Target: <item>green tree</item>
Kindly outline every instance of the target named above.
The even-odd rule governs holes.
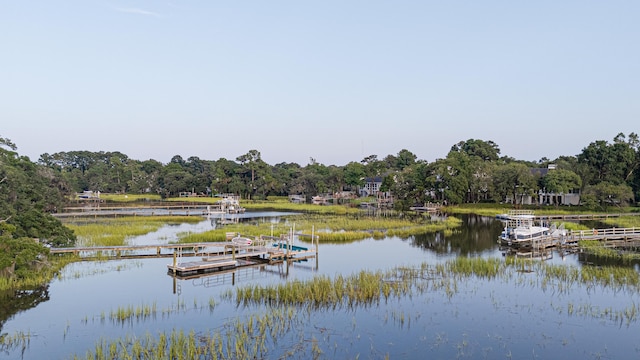
[[[386,162],[378,160],[377,155],[370,155],[359,161],[364,165],[364,169],[366,177],[373,177],[380,176],[387,171]]]
[[[415,164],[416,160],[417,160],[417,156],[408,150],[404,149],[401,149],[397,155],[396,160],[395,168],[400,171],[414,164]]]
[[[295,181],[300,175],[301,171],[300,165],[293,163],[283,163],[285,162],[274,165],[272,169],[272,174],[275,181],[275,186],[274,193],[281,196],[292,194],[302,194],[303,189],[297,189],[294,187]]]
[[[314,158],[311,158],[309,164],[302,169],[301,176],[296,180],[300,181],[296,188],[302,191],[298,192],[309,196],[313,196],[326,193],[330,191],[327,181],[330,171],[327,166],[317,162]]]
[[[537,191],[536,179],[530,170],[529,166],[520,163],[512,162],[497,167],[495,172],[494,183],[494,187],[497,195],[501,201],[507,200],[511,200],[515,205],[521,205],[525,197],[531,195]]]
[[[468,139],[470,140],[460,142],[452,146],[451,151],[464,153],[471,157],[477,157],[484,161],[495,161],[499,159],[500,150],[497,144],[492,141],[487,141],[472,139]]]
[[[263,168],[263,163],[260,152],[256,150],[250,150],[245,154],[237,157],[236,161],[240,162],[244,169],[243,173],[249,173],[250,175],[246,183],[247,193],[247,198],[250,199],[257,189],[257,187],[255,183],[256,179],[256,171],[261,168]]]
[[[587,186],[582,194],[581,199],[585,206],[596,209],[605,210],[610,207],[620,207],[627,206],[633,199],[633,191],[627,184],[617,184],[607,181],[603,181],[595,185]]]
[[[355,162],[351,162],[344,166],[344,181],[347,186],[352,190],[364,185],[365,181],[365,166],[360,163]]]
[[[568,193],[574,190],[580,189],[582,185],[582,182],[579,176],[573,171],[562,169],[555,169],[549,171],[541,180],[541,186],[545,188],[547,193]]]
[[[63,206],[67,193],[64,192],[68,187],[60,177],[53,171],[31,162],[27,157],[21,157],[13,150],[18,148],[5,138],[2,143],[10,149],[0,148],[0,222],[3,226],[3,236],[8,236],[15,239],[22,238],[28,238],[32,243],[35,238],[41,243],[59,246],[69,246],[75,243],[75,235],[47,212],[55,211]]]

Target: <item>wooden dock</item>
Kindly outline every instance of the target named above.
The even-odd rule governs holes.
[[[554,236],[550,235],[532,242],[527,242],[514,245],[513,248],[519,248],[532,249],[536,251],[540,251],[544,249],[553,248],[570,248],[578,246],[578,242],[587,240],[603,242],[605,247],[640,247],[640,228],[631,227],[633,228],[610,228],[583,230],[577,230],[567,231],[566,235]]]
[[[271,264],[294,260],[301,260],[311,258],[317,256],[317,246],[313,249],[299,246],[289,245],[277,242],[271,243],[265,243],[265,240],[258,240],[251,245],[240,245],[234,244],[225,246],[223,254],[219,252],[215,255],[203,257],[201,261],[179,262],[175,256],[173,263],[167,265],[169,273],[179,276],[199,275],[224,270],[254,265],[261,263],[267,263]],[[256,242],[262,242],[259,246],[254,246]]]
[[[311,248],[295,245],[286,238],[278,238],[267,236],[256,237],[249,245],[238,244],[231,241],[219,242],[168,244],[120,246],[104,246],[84,247],[50,248],[50,254],[74,254],[85,259],[121,259],[155,257],[173,257],[173,263],[167,265],[168,271],[172,274],[180,276],[196,275],[237,268],[263,263],[269,264],[287,261],[297,261],[316,257],[318,252],[317,236],[311,235]],[[182,261],[183,257],[196,257],[201,256],[201,260]]]
[[[611,218],[617,218],[625,216],[640,216],[640,212],[636,213],[614,213],[606,214],[608,213],[594,214],[567,214],[545,215],[538,215],[534,217],[536,221],[546,221],[561,220],[574,221],[597,220],[605,220]]]
[[[235,268],[239,265],[239,260],[229,259],[220,259],[218,260],[186,262],[173,265],[172,263],[167,265],[169,273],[173,273],[182,276],[188,276],[210,272],[214,271],[218,271]]]
[[[208,216],[216,205],[197,204],[188,204],[174,205],[169,204],[165,205],[158,205],[142,207],[124,207],[102,206],[67,207],[63,212],[51,214],[56,218],[95,217],[111,217],[134,216],[149,216],[166,215],[171,216],[175,215],[184,216]]]
[[[203,242],[201,243],[158,244],[142,245],[102,246],[73,247],[59,248],[50,248],[50,254],[57,254],[71,253],[83,257],[107,257],[138,256],[142,257],[147,256],[156,256],[160,257],[168,251],[171,251],[170,256],[176,251],[180,252],[184,256],[198,256],[206,253],[215,251],[230,245],[235,245],[230,242]]]

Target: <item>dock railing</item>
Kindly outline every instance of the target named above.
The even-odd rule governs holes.
[[[634,227],[630,228],[608,228],[600,229],[578,230],[573,230],[568,233],[568,238],[575,241],[582,240],[596,240],[617,239],[621,239],[640,238],[640,228]]]

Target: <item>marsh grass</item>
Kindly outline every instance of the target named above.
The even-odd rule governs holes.
[[[156,194],[118,194],[100,193],[100,199],[105,201],[112,202],[116,202],[125,203],[129,202],[150,201],[158,201],[162,200],[160,195]]]
[[[563,225],[566,230],[574,231],[585,230],[590,230],[591,228],[581,224],[572,222],[562,222],[564,223],[557,222],[553,222],[554,225],[558,226]]]
[[[276,306],[281,305],[303,307],[310,309],[331,309],[339,307],[366,306],[390,299],[410,296],[428,291],[442,291],[449,296],[456,294],[460,284],[474,278],[490,280],[499,279],[504,280],[529,279],[532,286],[538,286],[544,290],[551,288],[559,292],[568,292],[576,286],[580,286],[588,290],[596,288],[610,289],[615,292],[640,293],[640,275],[634,269],[617,267],[600,267],[586,266],[580,267],[557,265],[526,259],[512,259],[505,261],[499,258],[475,258],[459,257],[434,266],[425,265],[415,268],[399,267],[386,272],[376,272],[362,271],[350,276],[337,275],[333,278],[319,276],[307,281],[296,281],[274,285],[249,285],[224,292],[223,298],[235,302],[237,306],[262,305]],[[535,273],[531,276],[518,276],[523,268],[528,268],[527,273]]]
[[[30,332],[19,331],[11,335],[5,334],[0,334],[0,353],[6,352],[20,348],[23,352],[29,347],[32,335]]]
[[[346,278],[339,274],[333,279],[326,276],[318,276],[308,281],[294,281],[276,285],[264,286],[256,284],[243,287],[237,287],[234,294],[232,289],[222,296],[226,299],[235,299],[236,305],[261,304],[275,306],[304,306],[313,309],[332,309],[342,306],[367,306],[392,297],[398,298],[405,295],[409,292],[409,281],[394,278],[391,282],[387,280],[391,273],[362,271]]]
[[[443,211],[450,214],[474,214],[493,217],[497,215],[506,213],[514,208],[511,206],[506,206],[505,204],[483,203],[476,204],[465,204],[443,207]],[[566,207],[544,206],[537,206],[525,206],[522,208],[534,210],[536,215],[561,215],[584,214],[589,214],[600,213],[604,214],[608,212],[593,211],[593,209],[584,208],[579,206]],[[618,208],[615,209],[616,212],[630,212],[637,211],[636,208],[627,207],[622,209]]]
[[[110,312],[109,317],[113,322],[119,323],[123,323],[130,322],[134,320],[139,321],[146,320],[151,318],[155,318],[158,312],[157,304],[155,302],[150,305],[142,305],[135,307],[134,306],[118,307],[117,309]]]
[[[557,304],[551,304],[551,307],[559,314],[565,314],[569,316],[577,316],[585,318],[590,318],[604,320],[608,320],[621,326],[624,325],[628,327],[629,326],[636,321],[640,313],[640,304],[632,303],[621,309],[615,309],[612,307],[602,307],[587,303],[576,304],[572,302]]]
[[[247,209],[254,210],[264,210],[287,211],[306,213],[310,213],[332,215],[358,214],[362,211],[360,209],[343,205],[325,205],[303,204],[296,204],[288,202],[250,202],[242,202],[241,205]]]
[[[130,261],[115,263],[115,265],[112,261],[104,259],[106,260],[94,260],[90,263],[97,265],[94,267],[84,267],[78,270],[67,268],[57,274],[57,278],[61,280],[68,279],[77,279],[112,272],[118,272],[136,268],[140,268],[144,265],[142,261]]]
[[[640,216],[622,216],[615,218],[608,218],[603,221],[604,223],[615,227],[626,228],[640,228]]]
[[[443,231],[449,231],[449,235],[463,223],[460,219],[448,216],[445,220],[433,221],[419,217],[412,219],[402,219],[395,217],[344,216],[307,214],[284,217],[285,221],[277,224],[267,223],[248,223],[232,224],[222,228],[194,234],[190,233],[180,234],[180,242],[190,243],[203,242],[215,242],[226,241],[226,232],[234,232],[253,237],[263,235],[273,235],[277,237],[283,235],[287,235],[294,225],[296,230],[309,234],[315,228],[315,234],[319,236],[321,242],[332,243],[352,242],[369,238],[381,239],[388,236],[396,236],[402,238],[407,238],[413,235]]]
[[[102,218],[96,219],[82,218],[65,221],[64,225],[73,230],[77,237],[79,242],[86,246],[117,246],[124,245],[126,239],[130,237],[144,235],[156,231],[161,227],[168,224],[195,223],[202,221],[202,217],[184,216],[129,216],[117,218]]]
[[[640,278],[635,270],[610,267],[578,267],[555,265],[539,261],[512,259],[459,257],[436,265],[422,264],[416,267],[397,267],[387,271],[361,271],[350,275],[320,276],[307,280],[268,285],[247,285],[231,289],[222,294],[222,299],[243,307],[260,309],[259,314],[230,320],[218,330],[200,334],[178,330],[140,337],[129,336],[108,341],[102,339],[85,356],[86,360],[143,358],[164,359],[214,359],[293,358],[297,356],[330,354],[331,349],[323,349],[317,341],[294,334],[308,326],[312,312],[342,309],[352,310],[361,307],[375,307],[382,302],[392,301],[397,298],[410,298],[420,294],[444,294],[450,298],[456,295],[461,287],[467,286],[476,279],[495,280],[514,280],[516,285],[523,284],[566,293],[580,287],[590,290],[598,288],[629,292],[636,295],[640,289]],[[628,326],[638,321],[640,307],[634,302],[620,308],[605,307],[567,302],[556,303],[552,301],[549,306],[560,314],[606,320]],[[404,311],[391,309],[390,318],[399,328],[410,327],[413,315]],[[468,343],[466,338],[456,345],[458,351],[467,351]],[[276,350],[283,336],[287,336],[285,349]],[[519,271],[524,266],[532,271],[523,275]],[[125,309],[124,313],[135,313],[136,311]],[[494,306],[503,307],[494,300]],[[282,350],[285,354],[274,354]]]
[[[109,311],[108,315],[103,311],[97,318],[101,323],[107,318],[116,324],[120,325],[137,323],[155,319],[159,317],[166,318],[172,315],[190,310],[208,310],[212,313],[216,306],[216,301],[212,296],[206,304],[199,304],[194,297],[192,308],[188,308],[185,300],[180,300],[176,303],[164,308],[158,308],[156,301],[151,304],[147,304],[120,306]],[[86,323],[90,317],[85,315]]]
[[[302,321],[300,317],[300,313],[291,308],[271,308],[259,315],[251,315],[244,319],[238,318],[229,322],[220,330],[199,334],[192,330],[186,333],[182,330],[174,330],[170,332],[162,332],[155,336],[148,333],[143,337],[129,336],[108,341],[104,339],[99,340],[92,350],[87,351],[84,357],[74,356],[73,359],[90,359],[94,360],[121,359],[257,359],[268,358],[270,346],[277,343],[278,339]],[[288,351],[290,356],[316,353],[320,351],[314,344],[301,339],[299,343],[291,345],[294,350]]]
[[[620,260],[624,264],[628,264],[638,260],[640,260],[640,253],[630,251],[626,251],[612,247],[608,247],[604,241],[592,240],[582,240],[577,243],[583,252],[600,258]]]
[[[48,265],[37,271],[28,272],[24,277],[0,277],[0,291],[14,289],[32,289],[40,287],[50,282],[53,278],[59,274],[61,269],[73,262],[79,261],[79,257],[69,254],[68,255],[58,256],[50,256],[48,259]]]

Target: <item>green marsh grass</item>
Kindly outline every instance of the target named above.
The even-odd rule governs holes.
[[[14,289],[33,289],[44,285],[50,282],[54,277],[58,275],[61,269],[73,262],[79,261],[79,257],[69,254],[68,255],[58,256],[49,256],[48,261],[49,265],[37,271],[32,271],[23,277],[0,277],[0,291]]]
[[[536,261],[507,258],[459,257],[434,266],[426,263],[415,267],[397,267],[387,271],[360,271],[348,276],[336,275],[332,278],[322,275],[309,280],[267,285],[247,285],[233,288],[222,294],[222,299],[243,307],[259,309],[259,314],[230,320],[218,330],[206,333],[185,332],[177,329],[159,334],[99,341],[94,348],[86,353],[85,359],[125,359],[134,358],[179,359],[293,358],[310,354],[322,355],[324,351],[316,342],[303,336],[286,345],[285,354],[272,354],[274,346],[284,335],[293,335],[307,324],[311,313],[342,308],[370,307],[385,301],[438,292],[450,298],[458,293],[458,288],[474,279],[497,280],[511,280],[519,284],[566,293],[580,287],[588,289],[602,288],[637,294],[640,289],[640,277],[634,269],[624,269],[615,267],[565,266]],[[594,318],[629,325],[638,321],[640,308],[635,302],[619,308],[594,306],[563,301],[553,302],[547,305],[561,314]],[[390,318],[399,328],[410,327],[413,314],[391,309]],[[465,338],[455,346],[466,354],[468,343]],[[530,267],[531,273],[523,274],[519,271],[521,266]],[[503,307],[499,302],[494,301],[494,306]]]
[[[360,209],[343,205],[325,205],[303,204],[272,202],[241,202],[241,206],[251,210],[264,210],[287,211],[307,213],[334,215],[356,214],[362,211]]]
[[[350,214],[355,214],[361,211],[358,208],[347,205],[325,205],[303,204],[296,204],[289,201],[287,197],[269,197],[269,200],[240,200],[240,205],[246,209],[255,210],[265,210],[288,211],[307,213],[328,214],[335,214],[339,215]],[[165,199],[166,202],[184,202],[202,204],[213,204],[218,201],[222,200],[222,198],[216,197],[174,197]],[[126,202],[129,198],[124,198],[123,195],[115,195],[112,200],[115,202]],[[135,195],[127,195],[130,197],[135,197]]]
[[[192,216],[128,216],[117,218],[82,218],[70,220],[65,220],[64,225],[73,230],[77,237],[79,242],[86,246],[117,246],[124,245],[126,238],[134,236],[144,235],[151,232],[156,231],[161,227],[168,224],[191,223],[196,223],[202,221],[202,217]]]
[[[29,347],[32,335],[30,332],[19,331],[11,335],[5,334],[0,334],[0,353],[19,348],[23,351]]]
[[[582,286],[588,289],[599,287],[611,289],[616,292],[625,291],[631,293],[640,292],[640,274],[633,269],[617,267],[569,266],[557,265],[526,259],[476,258],[459,257],[434,266],[425,264],[416,268],[400,267],[384,272],[363,271],[349,276],[337,275],[333,278],[318,276],[310,280],[296,281],[274,285],[248,285],[230,290],[223,294],[223,298],[234,302],[238,305],[301,306],[313,309],[333,308],[347,306],[366,306],[384,300],[406,296],[431,290],[442,290],[449,296],[457,292],[458,282],[465,281],[470,278],[510,280],[515,278],[524,265],[535,275],[522,279],[530,279],[543,289],[551,288],[564,292],[576,286]]]
[[[179,300],[177,303],[165,308],[159,308],[155,301],[151,304],[147,304],[120,306],[107,312],[102,311],[98,318],[102,322],[108,318],[108,319],[117,324],[125,324],[142,322],[160,317],[164,318],[179,313],[184,312],[189,310],[184,300]],[[216,306],[216,302],[214,298],[210,298],[207,304],[199,304],[194,297],[192,310],[208,310],[212,313]],[[90,317],[85,316],[86,323]]]
[[[134,321],[132,320],[141,321],[146,320],[151,318],[155,318],[158,312],[157,304],[155,302],[150,305],[142,305],[135,307],[133,306],[119,307],[115,310],[111,311],[109,317],[113,322],[120,323],[124,323]]]
[[[497,215],[506,213],[514,207],[503,204],[485,203],[478,203],[476,204],[464,204],[453,206],[447,206],[442,208],[443,211],[450,214],[474,214],[493,217]],[[539,206],[534,205],[530,206],[524,206],[523,209],[529,209],[534,211],[536,215],[559,215],[588,214],[600,213],[605,214],[611,212],[601,211],[594,211],[594,210],[577,206],[568,207],[564,206],[557,207],[553,206]],[[637,208],[627,207],[622,209],[618,208],[614,209],[616,213],[621,213],[637,211]]]
[[[92,350],[87,351],[83,358],[77,355],[73,359],[109,360],[114,359],[156,359],[161,360],[186,359],[258,359],[269,358],[269,345],[276,343],[278,339],[302,321],[298,313],[291,308],[270,308],[265,312],[259,315],[252,315],[243,320],[239,318],[228,323],[220,330],[197,334],[192,330],[186,333],[182,330],[174,330],[170,332],[162,332],[155,336],[148,333],[143,337],[128,336],[108,341],[104,339],[99,340]],[[301,338],[299,343],[292,346],[291,356],[319,352],[318,348]]]
[[[158,201],[162,200],[160,195],[156,194],[120,194],[100,193],[100,199],[105,201],[112,202],[116,202],[125,203],[129,202],[150,201]]]
[[[91,276],[108,273],[114,271],[118,272],[136,268],[140,268],[143,266],[143,262],[134,260],[134,261],[119,262],[114,264],[111,260],[94,260],[90,263],[97,265],[92,268],[85,267],[80,270],[66,269],[58,273],[57,278],[61,280],[68,279],[78,279]]]
[[[602,221],[606,224],[610,225],[614,227],[627,228],[640,228],[640,216],[622,216],[615,218],[608,218]]]
[[[578,244],[581,250],[585,253],[601,258],[619,260],[624,264],[629,264],[640,260],[640,253],[632,251],[619,249],[607,246],[606,242],[595,240],[582,240],[578,242]]]
[[[441,221],[431,221],[423,218],[403,219],[394,217],[346,216],[307,214],[284,217],[285,221],[277,224],[267,223],[248,223],[232,224],[222,228],[194,234],[188,233],[179,235],[180,241],[186,243],[226,241],[226,232],[233,232],[252,237],[263,235],[271,235],[276,236],[287,235],[294,226],[296,230],[308,234],[315,228],[315,235],[319,236],[320,242],[331,243],[350,242],[357,241],[372,237],[376,239],[381,239],[387,236],[397,236],[405,239],[412,235],[442,231],[453,231],[461,225],[462,221],[454,217],[449,217]]]

